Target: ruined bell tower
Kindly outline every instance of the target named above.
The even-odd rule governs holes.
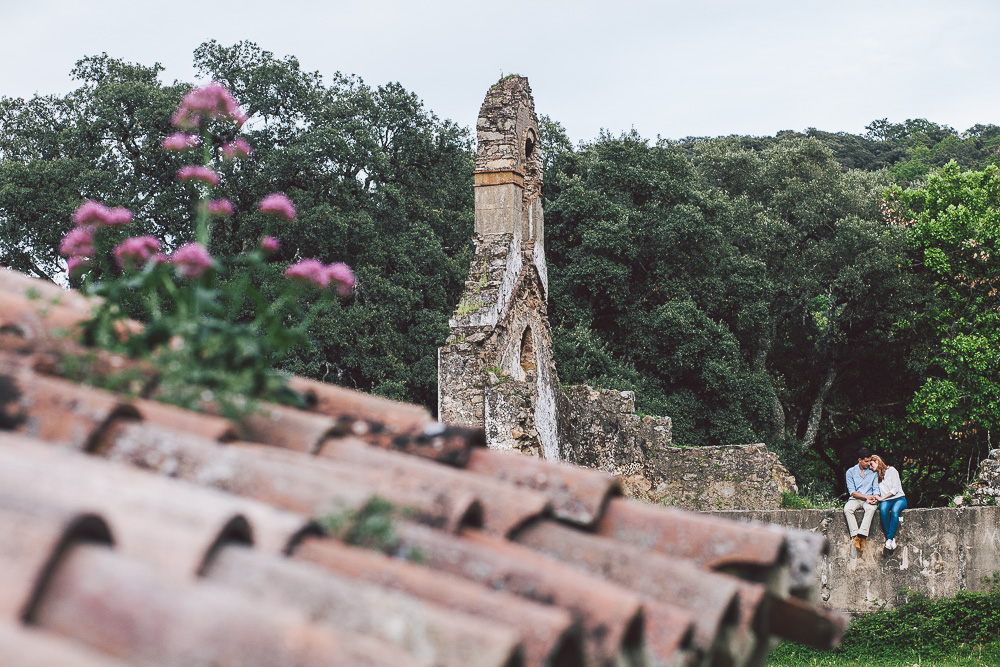
[[[475,198],[475,234],[485,236],[508,233],[516,236],[538,271],[543,287],[547,291],[547,277],[544,253],[544,219],[541,201],[542,176],[541,161],[538,150],[539,130],[529,85],[526,78],[511,74],[490,88],[481,108],[477,123],[477,140],[478,146],[474,176]]]
[[[451,333],[438,355],[438,411],[440,421],[484,428],[489,448],[514,451],[551,460],[562,460],[603,469],[649,486],[645,471],[652,453],[670,442],[670,418],[640,417],[634,413],[634,393],[629,391],[595,390],[585,385],[561,388],[553,358],[551,330],[547,313],[548,283],[544,243],[544,217],[541,200],[543,175],[538,147],[539,127],[527,78],[513,75],[502,78],[488,90],[476,124],[478,144],[474,176],[475,198],[474,255],[462,296],[449,322]]]
[[[510,74],[492,86],[487,93],[476,124],[478,144],[474,177],[475,195],[475,254],[462,298],[449,323],[452,330],[446,345],[439,350],[439,419],[454,423],[485,428],[489,446],[496,449],[516,450],[550,459],[562,458],[557,412],[558,380],[552,358],[546,300],[548,287],[544,248],[544,219],[541,202],[542,174],[538,145],[539,131],[528,79]]]

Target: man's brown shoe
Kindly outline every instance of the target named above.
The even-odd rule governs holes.
[[[860,536],[854,536],[852,542],[853,547],[859,550],[862,550],[863,548],[861,545]]]
[[[866,546],[866,536],[864,536],[858,535],[857,537],[859,541],[858,550],[860,551],[864,551]]]

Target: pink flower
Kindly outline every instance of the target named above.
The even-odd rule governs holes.
[[[77,208],[72,217],[73,223],[79,226],[88,225],[100,225],[107,224],[107,220],[110,213],[110,209],[101,203],[91,200],[87,200]]]
[[[159,251],[161,246],[159,240],[152,236],[145,236],[128,238],[114,249],[114,254],[118,263],[123,269],[133,265],[142,265]]]
[[[105,221],[108,226],[121,226],[130,223],[133,219],[133,215],[131,211],[123,207],[117,207],[110,210],[107,215]]]
[[[197,165],[187,165],[179,169],[177,175],[178,180],[183,181],[200,181],[215,186],[219,184],[220,178],[218,174],[208,167]]]
[[[75,256],[69,258],[67,261],[67,272],[70,277],[75,277],[85,271],[89,266],[90,260],[85,257]]]
[[[270,236],[266,236],[261,239],[260,246],[263,251],[267,254],[272,254],[278,251],[280,247],[279,241],[274,237]]]
[[[285,275],[290,279],[300,282],[313,285],[320,288],[327,288],[330,278],[324,264],[318,260],[314,259],[306,259],[289,266],[286,270]]]
[[[67,258],[91,256],[95,253],[94,242],[94,237],[96,230],[96,226],[92,225],[86,225],[73,228],[64,238],[60,245],[60,254]]]
[[[284,193],[274,193],[264,198],[259,204],[259,209],[261,212],[283,218],[290,221],[295,219],[296,213],[294,206],[290,199]]]
[[[192,242],[184,245],[179,248],[171,255],[170,260],[177,268],[178,274],[183,277],[197,278],[212,265],[212,259],[207,250],[200,243]]]
[[[158,264],[166,263],[170,261],[169,257],[163,253],[159,252],[153,255],[150,259],[153,263]]]
[[[214,119],[233,120],[239,125],[245,123],[248,118],[227,88],[217,81],[213,81],[208,85],[190,90],[182,100],[172,119],[174,125],[183,129],[195,129],[205,120]]]
[[[346,296],[351,294],[356,283],[356,279],[355,275],[349,266],[343,263],[335,263],[326,267],[327,275],[330,281],[335,285],[338,292],[342,295]]]
[[[201,142],[201,138],[197,135],[177,132],[164,139],[161,145],[164,150],[169,151],[183,152],[199,146]]]
[[[221,217],[228,217],[232,215],[234,210],[231,202],[227,199],[219,199],[217,200],[211,200],[207,202],[207,210],[210,215]]]
[[[73,223],[80,226],[118,226],[130,223],[133,218],[132,212],[122,206],[111,209],[100,203],[89,199],[79,206],[72,216]]]
[[[221,151],[223,155],[226,159],[232,160],[236,158],[246,158],[254,151],[248,142],[241,138],[236,138],[233,142],[227,143],[222,146]]]

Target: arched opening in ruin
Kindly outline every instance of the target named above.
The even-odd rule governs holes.
[[[522,379],[526,379],[529,373],[533,373],[536,367],[532,328],[529,326],[525,328],[521,342],[519,364],[523,375]]]
[[[531,159],[535,148],[536,140],[534,133],[529,129],[525,140],[524,151],[524,156],[526,162]]]

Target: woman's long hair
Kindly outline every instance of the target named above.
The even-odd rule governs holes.
[[[875,468],[878,476],[879,482],[884,481],[884,476],[888,466],[880,457],[876,455],[872,455],[872,459],[875,465]]]

